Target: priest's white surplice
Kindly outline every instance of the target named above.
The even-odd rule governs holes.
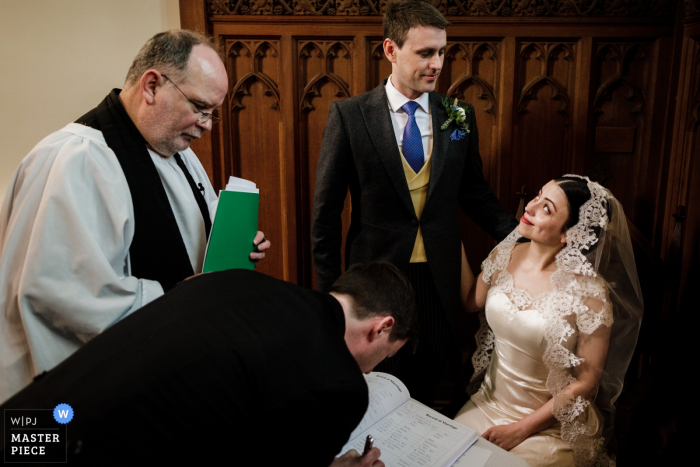
[[[114,153],[106,144],[101,132],[79,124],[72,123],[42,140],[24,159],[13,178],[0,214],[0,377],[0,404],[27,385],[35,375],[51,369],[89,340],[119,320],[163,294],[163,290],[159,282],[133,277],[130,273],[129,251],[135,228],[131,195],[121,167]],[[163,158],[149,150],[162,181],[195,272],[201,272],[206,242],[202,216],[187,180],[173,158]],[[204,169],[192,151],[188,149],[180,154],[196,185],[202,184],[212,220],[217,198]]]

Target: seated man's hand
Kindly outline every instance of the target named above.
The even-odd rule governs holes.
[[[261,259],[265,258],[265,253],[264,251],[270,248],[271,244],[269,240],[267,240],[263,232],[258,231],[254,239],[253,243],[256,247],[255,251],[250,254],[250,259],[256,263]]]
[[[365,454],[361,456],[356,450],[352,449],[343,455],[335,458],[330,467],[383,467],[386,465],[381,461],[379,459],[381,452],[377,447],[373,448]]]

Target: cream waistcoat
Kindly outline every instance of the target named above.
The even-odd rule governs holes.
[[[429,155],[420,171],[417,175],[410,166],[402,153],[401,158],[411,197],[417,218],[420,220],[427,196],[427,192],[431,168],[431,155]],[[419,227],[410,261],[412,263],[427,262],[424,244],[421,230],[419,225]]]

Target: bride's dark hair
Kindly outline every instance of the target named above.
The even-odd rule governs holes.
[[[569,205],[569,215],[564,227],[568,229],[577,224],[580,218],[580,207],[591,198],[591,194],[587,180],[576,177],[560,177],[554,180],[564,192],[567,197]],[[607,212],[608,219],[612,219],[612,206],[606,201],[602,199],[602,204]],[[593,232],[597,238],[600,238],[602,228],[598,225],[590,225],[589,227]],[[597,248],[598,243],[592,244],[588,250],[590,253]]]
[[[584,179],[572,177],[559,177],[554,180],[564,192],[567,198],[569,206],[569,213],[568,218],[564,225],[566,229],[570,228],[578,223],[579,219],[579,212],[582,205],[591,198],[591,193],[587,185],[587,181]]]

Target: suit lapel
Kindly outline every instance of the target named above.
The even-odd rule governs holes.
[[[430,198],[444,169],[450,142],[450,128],[444,131],[439,128],[448,117],[442,105],[441,95],[436,92],[430,92],[430,109],[432,121],[433,135],[433,141],[431,169],[426,204]]]
[[[365,103],[360,106],[366,126],[378,156],[387,171],[388,175],[405,206],[411,213],[415,213],[404,171],[389,111],[385,87],[386,79],[380,85],[373,90]]]

